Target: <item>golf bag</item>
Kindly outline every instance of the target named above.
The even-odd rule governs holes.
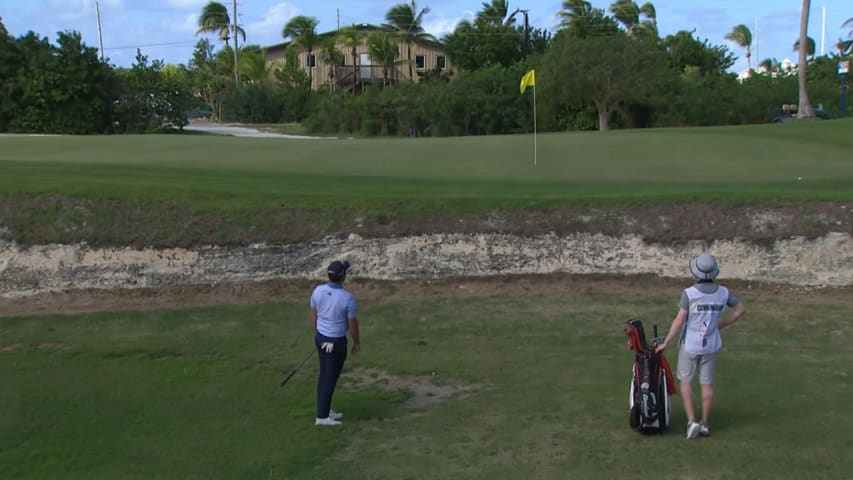
[[[629,394],[629,423],[632,429],[642,433],[662,433],[668,429],[670,422],[670,395],[675,394],[676,390],[669,364],[663,354],[655,352],[655,348],[663,339],[657,336],[656,326],[651,346],[647,341],[641,320],[632,319],[627,322],[625,332],[629,339],[629,347],[635,351],[635,357]]]

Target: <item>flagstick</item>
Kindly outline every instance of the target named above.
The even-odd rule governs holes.
[[[534,165],[537,166],[537,137],[536,114],[536,88],[534,85],[533,91],[533,95],[534,103],[533,107],[534,119]]]

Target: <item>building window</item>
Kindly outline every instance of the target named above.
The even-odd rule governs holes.
[[[425,69],[425,56],[423,55],[416,55],[415,61],[416,63],[416,69],[421,70]]]
[[[446,65],[446,57],[443,55],[439,55],[436,59],[436,68],[439,70],[444,70],[447,68]]]
[[[347,56],[345,55],[341,55],[341,59],[340,66],[343,67],[347,66]]]
[[[310,68],[315,68],[316,66],[316,56],[315,54],[311,54],[306,56],[307,67]]]

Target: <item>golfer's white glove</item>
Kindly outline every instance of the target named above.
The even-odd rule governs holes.
[[[331,342],[323,342],[320,347],[323,350],[328,354],[330,354],[333,352],[334,344]]]

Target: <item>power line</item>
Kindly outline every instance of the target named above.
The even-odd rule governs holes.
[[[195,45],[196,42],[182,41],[177,41],[173,42],[169,42],[150,44],[130,45],[114,47],[107,47],[103,50],[122,50],[142,48],[156,47],[173,46],[184,46]]]

